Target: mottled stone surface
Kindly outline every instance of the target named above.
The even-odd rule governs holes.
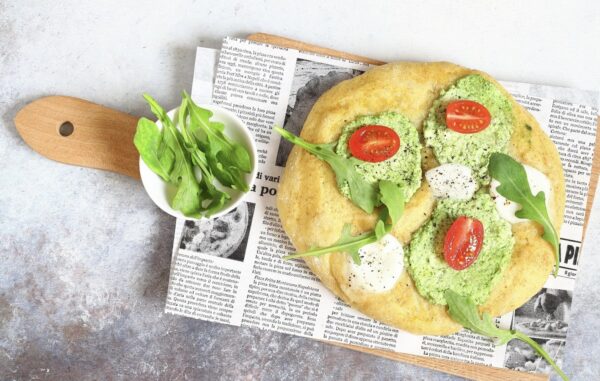
[[[585,6],[568,3],[562,10],[540,5],[541,17],[525,18],[537,5],[506,4],[493,10],[498,20],[504,20],[508,30],[475,19],[488,12],[488,5],[474,5],[462,14],[455,1],[446,8],[393,2],[380,8],[362,8],[356,4],[316,1],[312,8],[300,1],[254,2],[165,2],[101,1],[96,6],[77,1],[28,2],[0,0],[0,379],[141,379],[185,380],[190,379],[378,379],[445,380],[453,377],[297,337],[252,329],[243,329],[166,315],[162,312],[166,295],[174,220],[156,209],[144,193],[140,183],[115,174],[67,166],[50,161],[31,151],[17,135],[12,120],[17,110],[38,96],[64,94],[85,98],[138,115],[149,115],[139,93],[147,90],[167,106],[176,105],[178,92],[191,86],[195,46],[217,47],[223,35],[241,36],[254,31],[270,31],[380,58],[447,59],[486,69],[500,78],[596,89],[600,83],[600,59],[594,38],[598,38],[598,1]],[[575,301],[566,366],[567,373],[579,380],[600,379],[600,286],[597,275],[600,270],[600,217],[598,212],[591,225]],[[511,30],[520,42],[506,47],[502,57],[487,39],[504,45]],[[471,41],[447,44],[438,37],[442,35],[472,35]],[[461,26],[451,20],[458,14],[474,20]],[[556,57],[554,50],[556,38],[562,47]],[[360,23],[362,28],[348,28],[349,23]]]

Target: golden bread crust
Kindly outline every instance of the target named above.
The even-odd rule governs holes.
[[[327,143],[337,140],[344,125],[362,115],[371,115],[386,111],[396,111],[408,117],[421,134],[422,124],[439,92],[468,74],[479,73],[503,88],[489,75],[449,63],[422,63],[398,62],[373,68],[361,76],[342,82],[323,94],[313,107],[302,130],[301,137],[313,143]],[[283,227],[297,250],[303,251],[313,247],[329,246],[337,241],[344,224],[351,222],[354,234],[373,229],[377,215],[369,215],[354,205],[338,191],[334,174],[328,165],[300,148],[294,147],[289,157],[279,189],[277,203]],[[350,305],[368,316],[395,327],[419,334],[445,335],[455,332],[461,327],[449,318],[445,306],[432,304],[420,296],[406,270],[392,290],[382,293],[370,293],[348,288],[344,279],[345,256],[334,252],[318,258],[306,258],[306,262],[327,288]],[[513,225],[515,244],[510,264],[482,309],[495,316],[514,310],[528,300],[543,286],[554,264],[554,256],[551,246],[541,238],[541,228],[530,221]],[[562,223],[565,200],[565,187],[562,168],[557,149],[532,116],[503,89],[512,103],[515,125],[508,152],[518,160],[543,172],[552,184],[551,217],[558,232]],[[429,217],[436,203],[427,184],[424,180],[422,186],[407,204],[404,214],[392,232],[405,246],[409,243],[410,237]],[[425,171],[435,164],[431,150],[424,148],[423,166]]]

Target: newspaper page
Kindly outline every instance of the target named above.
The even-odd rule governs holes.
[[[361,74],[370,67],[361,63],[233,38],[225,38],[220,53],[212,49],[198,48],[192,96],[198,102],[214,102],[234,112],[242,118],[253,134],[258,148],[259,166],[255,185],[240,207],[223,217],[198,222],[178,220],[174,240],[172,268],[165,312],[232,325],[255,327],[308,337],[394,351],[527,371],[549,373],[549,366],[525,345],[515,340],[497,347],[490,339],[465,330],[450,336],[419,336],[384,325],[352,309],[326,289],[301,260],[283,261],[281,257],[295,251],[281,226],[276,206],[277,189],[291,146],[271,129],[277,124],[298,135],[310,108],[321,94],[339,82]],[[567,194],[565,221],[561,232],[559,277],[550,277],[544,287],[519,309],[496,319],[501,328],[516,328],[531,336],[561,364],[568,329],[571,300],[578,269],[587,194],[590,178],[598,109],[598,93],[520,83],[502,82],[516,99],[533,114],[558,147],[565,171]],[[541,305],[552,305],[554,309],[550,317]]]

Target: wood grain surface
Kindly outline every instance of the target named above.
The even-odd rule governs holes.
[[[134,116],[81,99],[63,96],[50,96],[35,100],[19,111],[14,120],[17,130],[26,143],[35,151],[50,159],[68,164],[86,167],[108,170],[139,179],[139,156],[133,144],[133,138],[139,117]],[[59,128],[66,122],[72,123],[73,128],[72,133],[67,136],[60,135]]]

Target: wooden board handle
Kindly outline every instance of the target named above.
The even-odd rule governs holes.
[[[133,144],[133,140],[138,118],[134,116],[112,109],[81,99],[63,96],[49,96],[33,101],[18,112],[14,120],[17,130],[26,143],[35,151],[50,159],[68,164],[112,171],[139,179],[139,155]]]

